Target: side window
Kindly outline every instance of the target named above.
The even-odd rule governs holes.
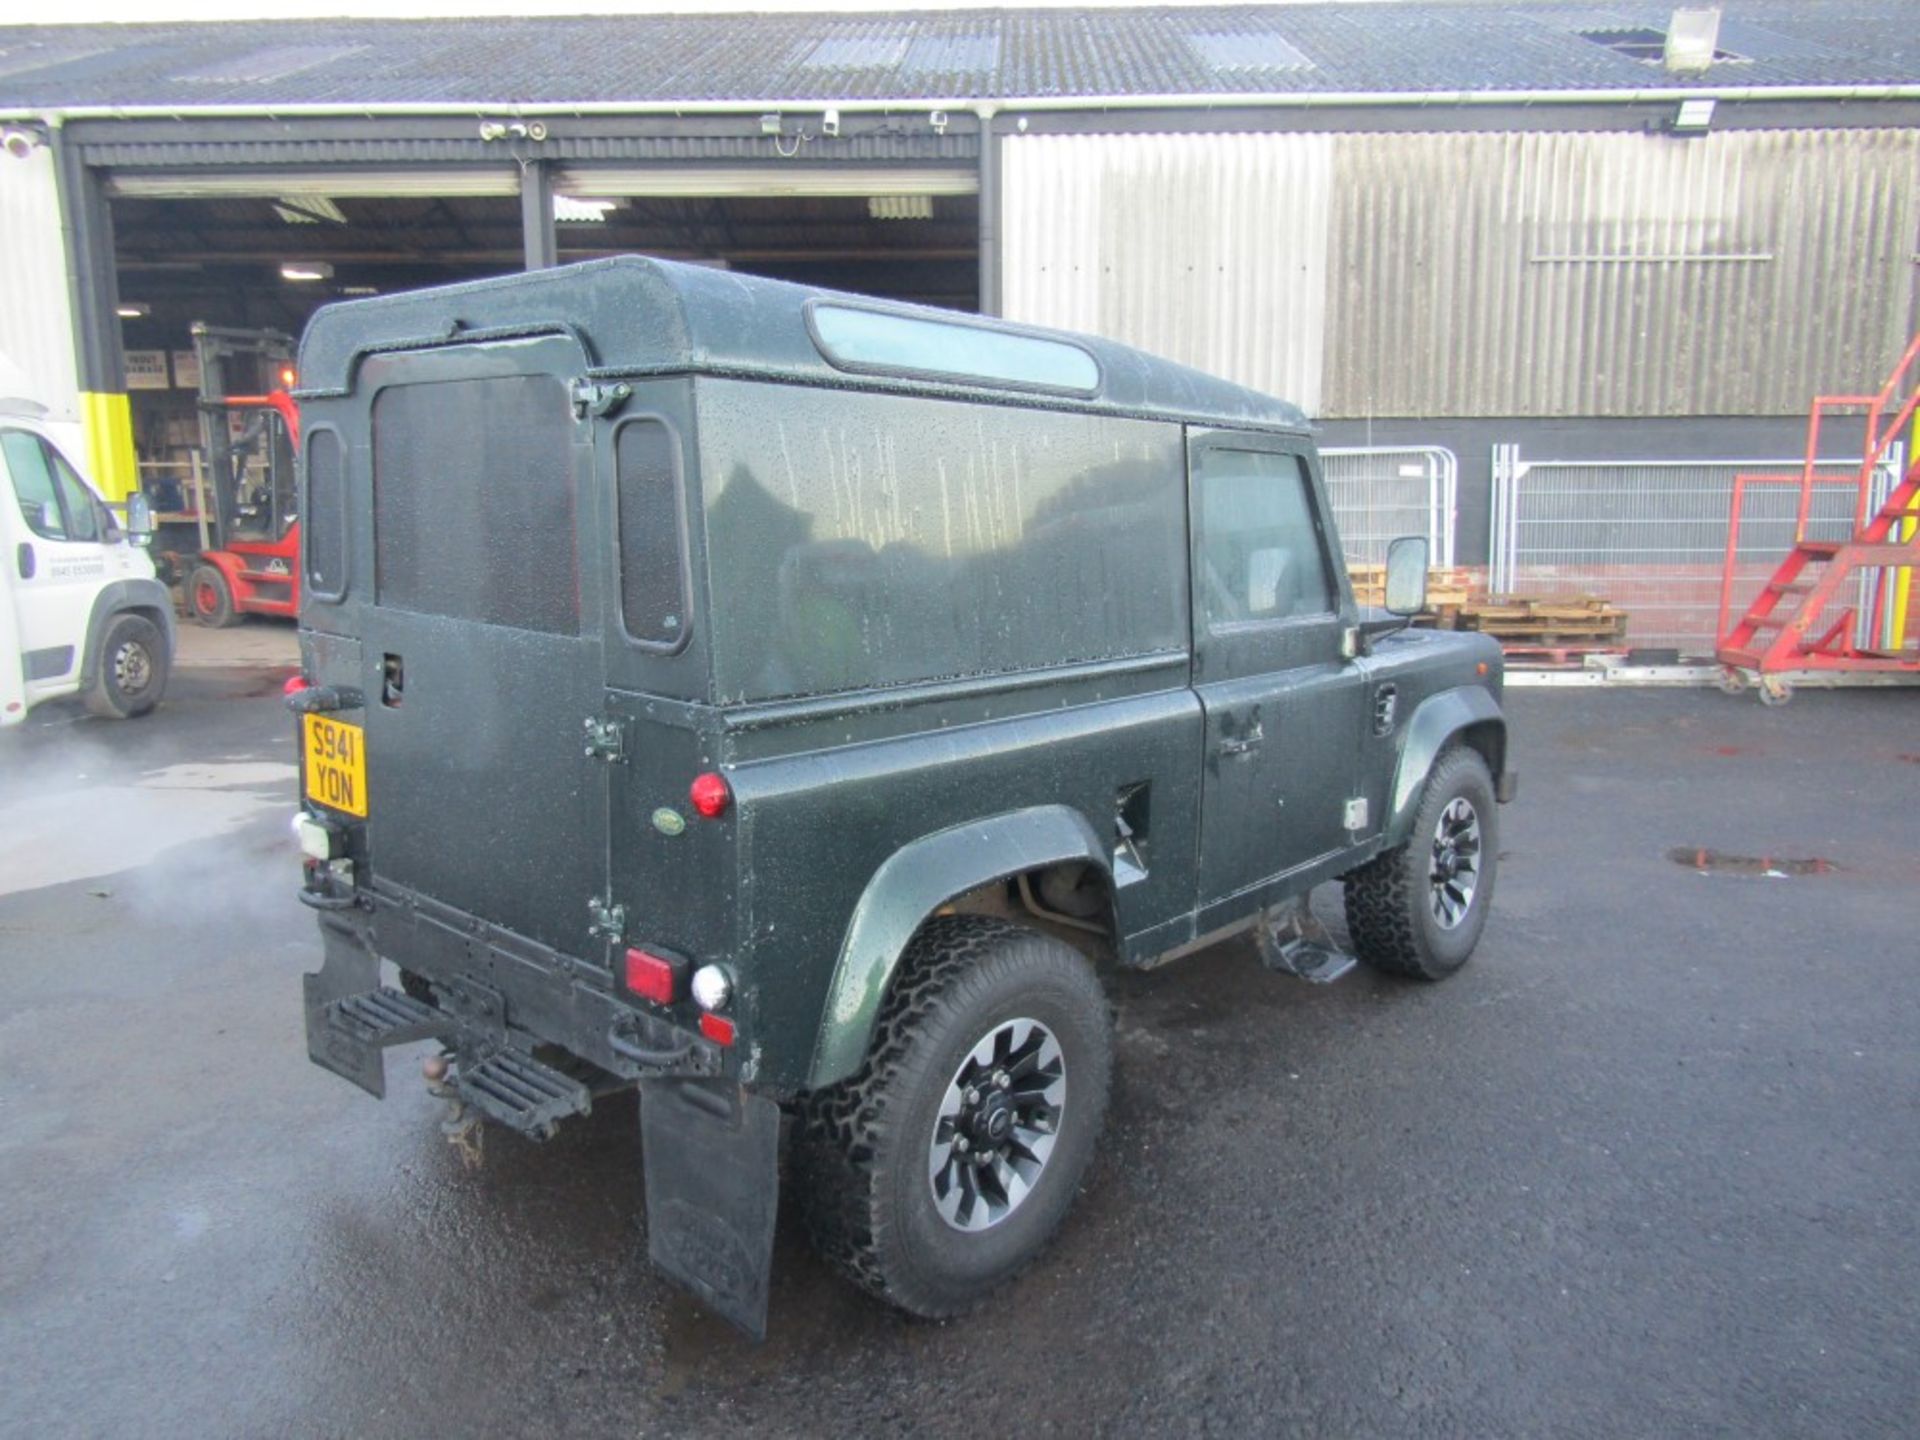
[[[1195,580],[1196,600],[1209,627],[1327,614],[1335,610],[1335,596],[1305,460],[1298,455],[1216,449],[1202,451],[1196,488],[1201,539]]]
[[[346,581],[346,547],[344,525],[343,451],[339,437],[333,430],[319,429],[308,434],[306,446],[307,481],[305,539],[308,589],[318,599],[336,599],[343,595]]]
[[[4,456],[24,521],[35,534],[46,539],[65,540],[71,538],[57,491],[57,484],[48,451],[37,436],[25,431],[0,429],[0,451]]]
[[[682,570],[682,519],[674,437],[664,424],[654,420],[638,420],[622,426],[615,437],[623,625],[629,637],[645,646],[666,649],[678,648],[686,633],[685,585]]]
[[[103,506],[59,452],[42,442],[58,484],[67,517],[68,539],[76,541],[100,541],[104,534]]]

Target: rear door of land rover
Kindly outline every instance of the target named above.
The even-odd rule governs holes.
[[[555,336],[373,356],[363,364],[355,389],[368,400],[371,533],[372,603],[359,606],[364,713],[364,805],[375,884],[415,892],[574,956],[603,956],[590,927],[590,903],[606,894],[609,767],[584,753],[583,726],[602,712],[604,692],[600,567],[588,562],[602,544],[594,487],[593,429],[575,418],[569,387],[588,364],[576,340]]]

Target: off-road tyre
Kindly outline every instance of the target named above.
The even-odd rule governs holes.
[[[91,713],[108,719],[131,719],[147,713],[155,707],[166,688],[171,663],[163,630],[143,615],[127,612],[115,616],[107,623],[96,665],[96,672],[83,700]]]
[[[866,1063],[851,1079],[804,1097],[796,1113],[790,1167],[802,1217],[820,1254],[857,1285],[908,1314],[932,1319],[964,1312],[1019,1271],[1042,1250],[1072,1205],[1104,1122],[1112,1063],[1111,1012],[1092,965],[1070,946],[1022,925],[987,916],[957,915],[930,918],[910,943],[881,1013]],[[1066,1093],[1054,1147],[1026,1197],[996,1224],[980,1232],[955,1229],[938,1213],[929,1178],[929,1148],[943,1095],[972,1048],[1006,1020],[1032,1018],[1051,1030],[1065,1058]]]
[[[204,564],[195,568],[189,576],[186,592],[188,607],[196,620],[211,628],[229,628],[240,623],[244,617],[237,611],[231,587],[225,576],[215,565]]]
[[[1443,752],[1433,765],[1414,816],[1409,843],[1383,853],[1345,877],[1344,898],[1347,927],[1356,956],[1374,970],[1425,981],[1440,981],[1460,969],[1471,955],[1483,931],[1492,898],[1498,863],[1497,816],[1493,782],[1484,759],[1470,747],[1456,745]],[[1480,870],[1466,915],[1450,929],[1443,927],[1433,912],[1431,880],[1434,835],[1447,806],[1461,797],[1473,808],[1480,828]]]

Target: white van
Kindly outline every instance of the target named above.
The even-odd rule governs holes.
[[[79,693],[96,715],[127,719],[151,711],[164,692],[175,647],[172,600],[143,547],[151,528],[144,499],[134,496],[124,529],[63,454],[42,418],[43,408],[30,402],[0,399],[0,728],[20,722],[39,701]]]

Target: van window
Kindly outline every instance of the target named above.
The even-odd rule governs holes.
[[[345,513],[343,483],[343,452],[338,434],[331,430],[321,429],[310,432],[306,438],[307,482],[305,533],[308,590],[318,598],[333,599],[343,595],[346,581]]]
[[[716,683],[723,702],[812,695],[957,677],[990,675],[1181,650],[1188,638],[1184,444],[1178,425],[1003,405],[703,378],[697,383],[711,637]]]
[[[676,649],[686,634],[687,611],[682,564],[682,520],[674,438],[665,425],[656,420],[638,420],[621,426],[616,441],[623,626],[631,639],[650,647]]]
[[[0,452],[4,454],[22,516],[29,528],[42,538],[75,541],[99,541],[103,533],[100,504],[58,451],[40,437],[24,430],[0,430]]]
[[[372,410],[376,601],[381,606],[528,630],[576,635],[580,626],[571,415],[565,385],[552,375],[510,375],[390,386],[379,392]]]
[[[1196,603],[1209,627],[1328,614],[1336,606],[1306,463],[1299,455],[1208,448],[1201,453],[1196,489],[1200,538],[1195,586]]]
[[[1101,373],[1091,353],[1069,342],[1007,332],[978,325],[943,321],[843,305],[815,304],[807,311],[818,349],[837,368],[917,375],[1088,395],[1098,388]]]

